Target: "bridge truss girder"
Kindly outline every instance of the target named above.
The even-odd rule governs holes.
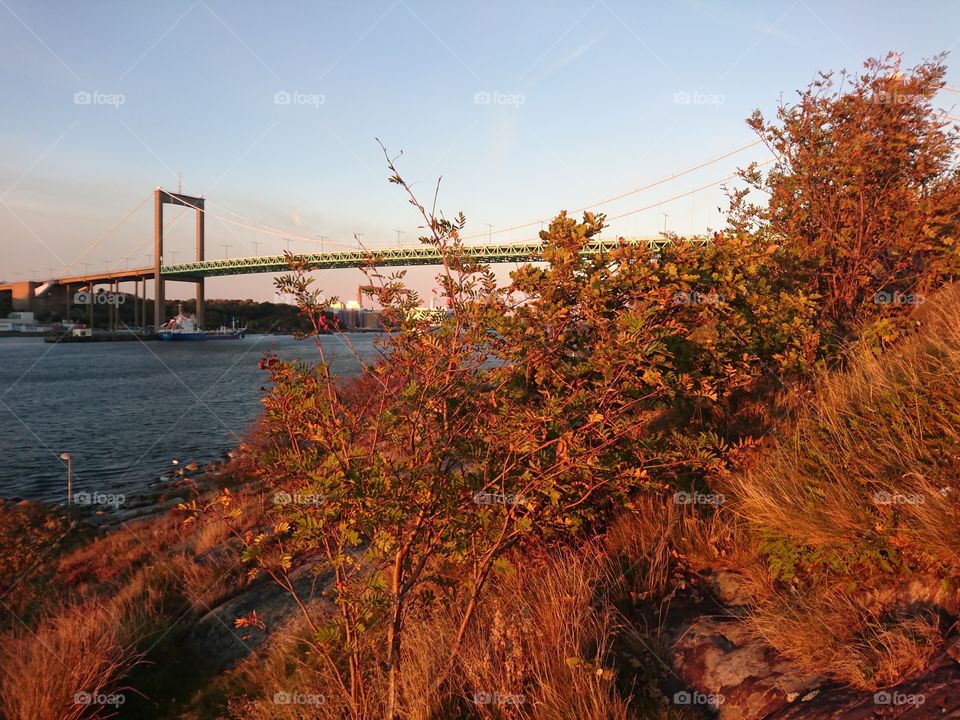
[[[440,264],[440,253],[435,247],[425,245],[421,247],[382,249],[370,252],[361,250],[339,251],[316,253],[296,253],[295,257],[313,270],[363,267],[373,255],[377,267],[398,266],[431,265]],[[284,254],[241,258],[231,258],[162,266],[161,273],[165,279],[193,281],[206,277],[215,276],[288,271],[290,266]],[[468,256],[484,263],[525,263],[543,261],[541,243],[506,243],[463,247]],[[586,245],[580,253],[587,255],[609,252],[619,245],[620,240],[595,240]],[[673,241],[667,238],[646,238],[627,242],[645,243],[655,252]],[[707,240],[698,239],[686,242],[705,244]]]

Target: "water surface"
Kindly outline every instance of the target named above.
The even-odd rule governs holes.
[[[239,443],[262,408],[260,401],[268,376],[257,364],[270,350],[287,359],[316,360],[319,354],[311,341],[299,342],[290,337],[249,335],[243,340],[196,342],[112,342],[77,344],[49,344],[37,338],[0,338],[0,497],[17,497],[62,502],[66,496],[66,464],[58,456],[64,451],[73,454],[74,490],[123,493],[130,499],[171,468],[171,460],[208,462]],[[335,373],[350,374],[357,371],[358,363],[340,337],[324,335],[322,342]],[[375,353],[372,334],[354,334],[349,337],[362,357],[371,358]]]

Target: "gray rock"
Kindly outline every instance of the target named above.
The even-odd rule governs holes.
[[[818,688],[826,680],[822,676],[802,674],[788,661],[781,658],[737,619],[723,617],[700,617],[687,626],[673,646],[673,669],[688,686],[706,695],[713,695],[720,699],[715,707],[721,720],[759,720],[787,706],[792,701]]]

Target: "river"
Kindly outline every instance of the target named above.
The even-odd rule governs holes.
[[[38,338],[0,338],[0,499],[13,497],[59,502],[66,500],[66,463],[58,457],[65,452],[72,454],[74,492],[122,493],[130,500],[171,469],[171,461],[204,463],[221,457],[223,452],[241,442],[262,408],[260,401],[270,378],[257,364],[269,350],[286,359],[316,360],[319,353],[311,341],[298,341],[288,336],[247,335],[243,340],[207,342],[114,342],[75,344],[49,344]],[[321,337],[334,373],[356,374],[359,364],[340,336]],[[372,358],[376,352],[373,333],[348,336],[362,358]]]

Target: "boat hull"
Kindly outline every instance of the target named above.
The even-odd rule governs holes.
[[[199,341],[222,340],[235,340],[242,339],[245,334],[243,331],[228,333],[221,333],[162,331],[156,332],[157,338],[163,341]]]

